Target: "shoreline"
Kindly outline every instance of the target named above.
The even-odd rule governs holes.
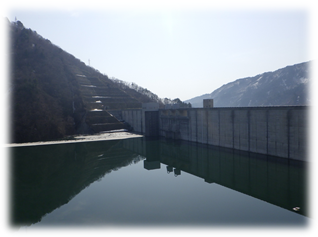
[[[24,143],[18,143],[4,144],[5,147],[14,147],[31,146],[48,145],[65,144],[72,143],[89,142],[100,141],[115,140],[133,138],[143,137],[143,135],[127,132],[108,132],[103,133],[94,135],[80,135],[74,136],[74,139],[70,140],[63,140],[47,141],[43,141]]]

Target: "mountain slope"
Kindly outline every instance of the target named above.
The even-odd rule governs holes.
[[[145,102],[155,102],[155,100],[128,88],[122,89],[120,85],[91,67],[87,66],[82,62],[30,29],[26,29],[21,22],[17,21],[9,24],[11,46],[10,50],[11,56],[11,76],[9,84],[9,88],[11,99],[10,111],[11,115],[11,135],[10,142],[26,142],[57,139],[78,133],[93,133],[115,129],[126,128],[124,124],[108,113],[107,109],[141,108],[141,104]]]
[[[205,94],[186,101],[185,102],[191,103],[193,107],[203,107],[203,99],[214,99],[214,107],[235,107],[258,106],[294,105],[308,105],[309,103],[308,89],[309,77],[309,62],[305,62],[277,70],[273,72],[268,72],[252,77],[243,78],[227,84],[215,90],[210,94]]]

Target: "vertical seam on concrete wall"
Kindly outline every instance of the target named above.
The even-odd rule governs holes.
[[[232,108],[231,112],[231,116],[232,128],[232,148],[234,148],[234,139],[235,141],[234,137],[235,133],[234,135],[234,111]]]
[[[249,108],[247,112],[248,126],[248,136],[247,134],[248,138],[247,136],[248,142],[248,151],[250,151],[250,110]]]
[[[207,126],[206,133],[206,143],[209,144],[209,124],[208,113],[209,109],[206,109],[206,128]]]
[[[203,143],[203,114],[204,114],[202,110],[201,117],[201,143]]]
[[[191,123],[192,119],[191,118],[191,113],[189,109],[188,114],[188,137],[191,142],[192,140],[192,134]]]
[[[266,113],[266,152],[268,155],[269,147],[269,143],[268,145],[269,141],[269,131],[268,133],[269,129],[268,123],[269,121],[269,111],[267,108]]]
[[[220,136],[220,127],[221,129],[220,124],[220,110],[218,110],[218,141],[219,139],[218,144],[220,147],[220,141],[221,143]]]
[[[143,117],[144,113],[141,109],[141,116],[140,114],[141,118],[141,133],[144,134],[143,127]]]
[[[196,127],[196,142],[198,142],[198,123],[197,122],[198,118],[196,117],[198,117],[197,112],[198,114],[198,110],[195,110],[196,124],[195,129]]]
[[[288,149],[287,154],[288,160],[290,157],[290,132],[291,120],[290,122],[291,118],[291,112],[290,108],[287,112],[287,149]]]

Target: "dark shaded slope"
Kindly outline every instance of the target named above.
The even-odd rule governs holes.
[[[11,85],[12,133],[12,142],[19,142],[45,140],[59,138],[67,134],[73,134],[75,131],[72,105],[73,100],[77,104],[81,104],[75,79],[68,67],[64,64],[63,51],[38,35],[29,29],[25,29],[20,22],[11,26],[11,54],[12,64]]]
[[[11,74],[10,83],[11,103],[10,107],[11,119],[11,135],[10,142],[28,142],[46,140],[54,140],[78,133],[92,133],[114,129],[125,128],[125,125],[112,116],[106,111],[110,109],[141,108],[142,102],[153,102],[153,100],[133,90],[124,90],[105,75],[86,65],[82,62],[30,29],[26,29],[20,21],[10,23],[11,57]]]

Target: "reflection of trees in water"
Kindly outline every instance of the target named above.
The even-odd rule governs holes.
[[[123,149],[122,145],[122,141],[118,140],[103,142],[94,142],[58,145],[12,148],[12,166],[12,177],[11,181],[12,189],[12,209],[11,222],[15,225],[29,225],[37,222],[41,220],[42,216],[67,203],[82,190],[94,182],[100,180],[107,174],[134,163],[138,162],[144,158],[128,150]]]

